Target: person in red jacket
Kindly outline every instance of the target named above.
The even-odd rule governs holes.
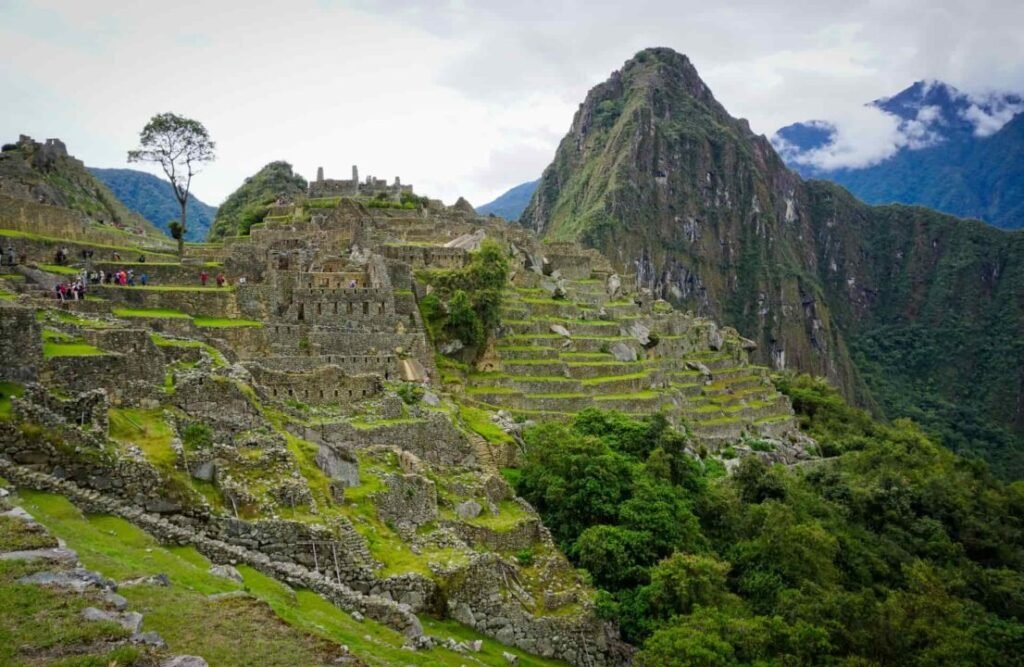
[[[204,270],[200,272],[199,276],[201,284],[201,285],[205,287],[207,283],[209,276],[209,274]]]

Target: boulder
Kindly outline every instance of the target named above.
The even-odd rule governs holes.
[[[214,461],[206,461],[195,467],[191,472],[192,476],[196,479],[206,482],[214,482],[216,475],[216,465]]]
[[[650,330],[647,326],[639,322],[632,322],[629,326],[623,328],[622,335],[631,337],[633,338],[642,345],[646,346],[651,343]]]
[[[243,583],[244,580],[240,572],[234,567],[230,565],[214,565],[209,569],[209,573],[212,575],[233,580],[239,583]]]
[[[691,370],[695,370],[702,374],[703,376],[707,377],[711,377],[711,372],[709,368],[701,362],[693,361],[686,361],[686,367]]]
[[[459,518],[465,520],[472,519],[478,517],[482,511],[482,506],[477,502],[473,500],[468,500],[456,506],[455,511]]]
[[[519,661],[519,657],[515,655],[504,651],[502,655],[508,665],[518,665]]]
[[[612,274],[607,278],[605,287],[607,295],[611,299],[615,299],[621,295],[621,284],[622,286],[621,278],[616,274]]]
[[[724,343],[724,337],[721,331],[716,326],[712,324],[708,336],[708,345],[712,350],[719,351],[722,347]]]
[[[567,338],[571,338],[571,334],[566,327],[558,324],[550,325],[550,331],[556,334]]]
[[[359,485],[360,481],[358,464],[350,454],[338,448],[322,445],[319,449],[315,459],[318,466],[326,475],[343,487],[354,487]]]
[[[208,663],[201,657],[184,655],[171,658],[160,663],[160,667],[209,667]]]
[[[610,352],[618,362],[633,362],[637,360],[637,354],[635,349],[623,342],[619,341],[611,347]]]

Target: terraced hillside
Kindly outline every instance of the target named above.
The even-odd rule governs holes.
[[[752,344],[734,331],[674,309],[615,274],[607,259],[573,244],[540,244],[523,228],[432,204],[416,209],[372,207],[360,199],[322,198],[275,206],[247,235],[228,237],[221,243],[188,245],[183,257],[136,244],[109,245],[106,235],[60,239],[42,224],[33,232],[0,230],[19,245],[19,262],[0,270],[0,465],[19,486],[63,494],[85,511],[114,514],[167,543],[191,547],[214,563],[230,562],[314,596],[341,613],[398,633],[412,651],[465,650],[480,637],[486,649],[466,653],[467,665],[507,651],[528,661],[610,666],[627,664],[633,651],[595,611],[595,590],[569,563],[531,506],[516,496],[502,469],[520,465],[523,421],[568,418],[586,407],[601,407],[643,417],[658,414],[689,432],[692,455],[734,462],[737,450],[788,463],[807,457],[807,441],[797,432],[789,403],[748,359]],[[494,296],[501,307],[483,345],[457,346],[435,339],[420,310],[437,279],[479,267],[485,242],[509,265]],[[77,279],[85,284],[85,297],[58,299],[54,287]],[[131,270],[133,285],[105,279]],[[55,249],[67,246],[68,260],[53,264]],[[437,628],[464,638],[449,642]],[[410,663],[432,664],[420,652]]]

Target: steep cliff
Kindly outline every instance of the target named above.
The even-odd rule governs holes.
[[[670,49],[647,49],[588,93],[521,220],[551,240],[577,239],[602,251],[654,293],[731,325],[758,342],[760,359],[778,368],[794,368],[825,375],[859,403],[880,408],[890,416],[912,415],[943,434],[953,448],[980,452],[1013,475],[1024,473],[1024,459],[1019,452],[1024,428],[1024,348],[1013,339],[1024,323],[1024,237],[914,207],[869,207],[833,184],[804,181],[786,166],[765,137],[753,134],[745,120],[732,118],[716,100],[688,59]]]

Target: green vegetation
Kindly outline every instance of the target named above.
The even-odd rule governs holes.
[[[130,318],[137,317],[159,318],[172,319],[190,319],[189,315],[180,311],[169,309],[145,308],[114,308],[111,313],[118,317]]]
[[[92,345],[81,342],[64,342],[44,341],[43,348],[44,358],[65,357],[96,356],[101,356],[108,353]]]
[[[141,449],[151,463],[162,469],[174,468],[175,456],[171,447],[172,433],[170,426],[165,421],[162,408],[145,409],[141,408],[110,408],[109,413],[109,432],[110,438],[123,444],[135,444]]]
[[[257,328],[263,326],[262,322],[253,320],[225,318],[201,317],[195,317],[192,322],[197,326],[211,328],[248,328],[253,327]]]
[[[845,403],[836,391],[820,380],[791,376],[779,379],[779,387],[792,397],[800,422],[833,458],[805,467],[770,466],[752,456],[741,461],[733,476],[723,477],[721,464],[708,457],[702,464],[682,452],[688,440],[657,419],[639,421],[614,413],[583,411],[569,425],[542,424],[528,431],[525,465],[514,484],[537,509],[574,563],[586,569],[601,590],[597,603],[600,614],[620,622],[625,637],[641,646],[638,665],[861,665],[1014,664],[1024,636],[1024,527],[1019,520],[1024,506],[1021,483],[1007,485],[994,478],[982,464],[956,457],[907,420],[885,426]]]
[[[221,204],[209,232],[209,240],[217,240],[229,236],[248,235],[252,226],[262,222],[267,215],[270,208],[278,198],[293,199],[305,195],[307,184],[304,178],[294,173],[291,165],[283,161],[276,161],[267,164],[254,175],[250,177]]]
[[[469,347],[481,348],[490,332],[499,323],[503,290],[508,276],[508,263],[505,251],[496,242],[485,240],[478,252],[472,254],[467,267],[450,270],[426,270],[418,272],[417,277],[433,287],[435,291],[422,299],[419,304],[422,316],[434,341],[459,340]]]
[[[0,382],[0,420],[10,419],[12,407],[11,402],[11,398],[21,396],[24,392],[24,387],[18,383],[8,382]]]
[[[81,269],[68,266],[53,264],[41,264],[37,267],[46,272],[69,276],[76,276],[81,273]]]

